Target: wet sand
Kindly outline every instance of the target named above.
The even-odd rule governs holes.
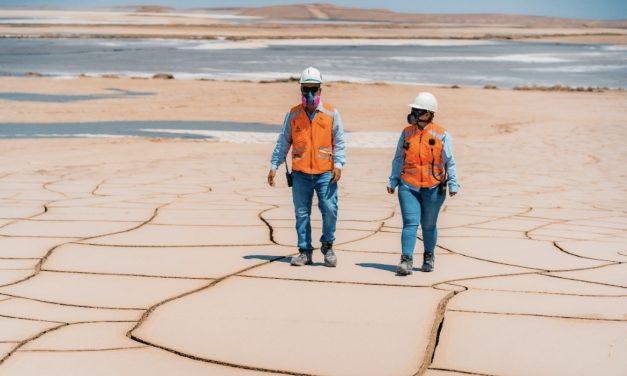
[[[333,83],[324,86],[323,96],[340,110],[348,132],[401,132],[409,100],[420,90],[432,90],[440,100],[441,112],[435,119],[453,133],[462,191],[455,198],[447,198],[441,215],[434,273],[421,273],[419,261],[410,277],[396,277],[402,222],[396,197],[385,193],[393,148],[351,148],[340,186],[340,212],[335,249],[339,260],[337,269],[324,268],[320,252],[315,253],[313,267],[289,267],[289,256],[296,253],[290,192],[281,176],[275,189],[265,184],[272,145],[155,138],[20,140],[0,140],[0,361],[2,375],[137,375],[209,375],[303,374],[308,375],[521,375],[624,374],[627,348],[627,220],[625,199],[627,94],[623,92],[580,93],[441,88]],[[1,91],[58,95],[101,95],[111,88],[154,93],[150,95],[56,103],[0,100],[2,122],[89,122],[119,120],[180,120],[254,122],[279,125],[286,110],[298,100],[298,84],[176,80],[0,78]],[[320,237],[320,215],[314,210],[313,239]],[[421,240],[417,242],[416,259],[421,260]]]

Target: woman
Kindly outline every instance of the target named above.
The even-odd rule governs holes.
[[[403,221],[403,227],[401,240],[402,248],[401,260],[397,268],[397,274],[404,276],[412,273],[414,251],[418,226],[422,224],[422,231],[424,243],[424,255],[422,271],[431,272],[434,266],[434,252],[437,239],[437,220],[440,209],[445,199],[447,183],[451,197],[457,193],[460,187],[457,180],[455,162],[452,151],[452,138],[446,130],[432,122],[438,107],[435,95],[422,91],[409,106],[413,109],[406,119],[410,125],[402,131],[392,164],[392,171],[387,189],[388,193],[393,194],[397,186]]]

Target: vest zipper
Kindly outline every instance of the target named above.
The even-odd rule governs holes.
[[[420,182],[421,188],[423,183],[422,178],[422,162],[421,157],[422,143],[422,139],[423,133],[424,132],[420,131],[419,144],[418,156],[419,160],[419,170]]]
[[[305,110],[305,112],[310,123],[310,137],[311,141],[310,160],[310,170],[312,174],[313,172],[313,163],[315,155],[314,151],[315,147],[314,142],[314,125],[313,127],[314,122],[313,121],[307,112]],[[314,121],[315,119],[316,114],[314,112]]]

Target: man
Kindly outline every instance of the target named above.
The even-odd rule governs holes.
[[[341,177],[342,168],[345,163],[345,145],[343,125],[338,111],[328,103],[323,103],[320,97],[323,80],[319,71],[312,66],[303,71],[300,78],[301,104],[294,107],[286,114],[283,126],[271,158],[271,168],[267,178],[270,186],[275,186],[275,177],[278,167],[283,163],[291,146],[292,149],[292,177],[293,183],[292,194],[295,211],[299,255],[291,259],[291,265],[300,266],[312,264],[313,247],[311,237],[311,223],[310,219],[313,195],[316,191],[323,222],[321,240],[321,250],[324,256],[324,266],[335,267],[338,260],[332,248],[335,236],[338,207],[338,182]]]

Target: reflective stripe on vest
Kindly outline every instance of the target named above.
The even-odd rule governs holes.
[[[405,128],[404,133],[404,162],[401,175],[401,179],[412,186],[422,188],[433,187],[440,183],[445,177],[445,164],[442,158],[443,145],[442,141],[445,135],[445,129],[431,122],[421,131],[417,126],[413,125]]]
[[[324,102],[312,121],[301,105],[296,106],[290,110],[290,122],[292,138],[292,170],[311,174],[319,174],[333,170],[333,122],[335,110],[333,106]]]

